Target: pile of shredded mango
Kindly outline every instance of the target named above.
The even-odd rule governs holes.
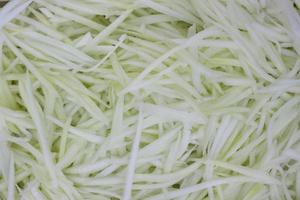
[[[260,200],[264,199],[281,200],[300,199],[300,0],[295,0],[10,0],[0,10],[0,199],[43,200],[203,200]]]

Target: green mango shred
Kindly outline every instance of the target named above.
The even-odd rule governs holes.
[[[43,200],[165,200],[170,199],[185,200],[260,200],[264,199],[281,200],[300,199],[300,0],[83,0],[12,0],[3,4],[1,0],[0,17],[0,199]]]

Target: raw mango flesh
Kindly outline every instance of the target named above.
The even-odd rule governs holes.
[[[11,0],[0,7],[0,199],[7,200],[185,200],[300,200],[300,25],[300,0],[294,0]]]

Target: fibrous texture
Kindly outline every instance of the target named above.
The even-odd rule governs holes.
[[[281,200],[300,199],[300,130],[299,126],[300,96],[300,33],[299,0],[94,0],[10,0],[0,11],[0,199],[45,200],[117,200],[165,200],[170,199],[187,200],[260,200],[264,199]]]

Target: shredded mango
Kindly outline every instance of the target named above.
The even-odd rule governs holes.
[[[169,199],[188,200],[223,200],[300,199],[300,36],[300,0],[294,0],[83,0],[10,0],[0,10],[0,199],[43,200],[112,200],[116,199],[131,200],[165,200]]]

